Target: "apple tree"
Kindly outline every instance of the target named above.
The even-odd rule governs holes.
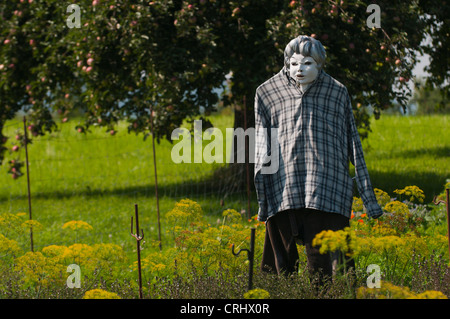
[[[214,111],[218,102],[235,107],[235,127],[244,127],[243,101],[246,101],[247,127],[253,126],[253,96],[257,87],[283,67],[283,51],[289,40],[301,34],[310,35],[320,40],[327,50],[328,59],[324,70],[346,85],[352,97],[354,111],[362,138],[370,132],[368,105],[378,119],[382,111],[396,103],[405,106],[411,93],[407,84],[412,78],[412,70],[417,61],[417,53],[426,52],[432,56],[430,84],[448,86],[448,32],[446,27],[449,5],[445,2],[384,0],[374,1],[344,0],[338,1],[270,0],[154,0],[80,0],[75,3],[56,1],[17,0],[1,2],[0,8],[0,163],[10,151],[9,171],[14,178],[20,176],[20,161],[17,156],[24,141],[23,137],[3,136],[3,125],[21,110],[27,112],[30,136],[37,136],[53,130],[73,113],[82,114],[76,129],[81,133],[89,132],[91,126],[102,126],[108,134],[114,134],[117,121],[124,120],[129,123],[128,131],[147,136],[152,130],[157,138],[170,138],[171,132],[185,120]],[[371,25],[372,14],[379,15],[380,27]],[[432,39],[432,45],[423,45],[422,41],[428,33]],[[79,27],[68,24],[67,20],[79,17]],[[372,2],[380,9],[367,10]],[[219,96],[220,88],[226,92]]]

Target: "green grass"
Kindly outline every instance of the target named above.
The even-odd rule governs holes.
[[[59,131],[43,137],[35,138],[29,148],[30,170],[33,218],[43,224],[45,229],[34,236],[36,250],[51,244],[72,244],[61,226],[66,222],[73,220],[82,220],[92,225],[95,230],[79,240],[88,244],[109,242],[121,245],[130,252],[135,245],[135,241],[130,235],[130,219],[134,214],[134,205],[139,204],[140,224],[144,231],[147,241],[158,239],[158,231],[152,144],[151,137],[144,142],[143,135],[128,134],[126,124],[120,124],[117,135],[111,136],[101,128],[93,128],[87,135],[78,133],[75,128],[79,121],[74,119],[60,126]],[[242,193],[226,193],[231,189],[228,185],[219,183],[219,189],[212,189],[210,181],[216,168],[224,165],[214,164],[174,164],[171,158],[172,145],[167,139],[156,145],[159,201],[161,219],[172,208],[177,200],[187,197],[199,202],[212,222],[216,221],[223,209],[230,207],[239,210],[246,208],[246,199]],[[0,212],[28,212],[27,184],[26,175],[14,181],[7,173],[5,164],[0,171]],[[232,117],[212,117],[214,124],[221,128],[232,127]],[[6,124],[7,129],[6,134],[11,134],[23,127],[21,121],[11,121]],[[163,247],[166,242],[164,221],[162,221],[162,234]],[[25,157],[24,150],[20,155],[23,161]],[[221,206],[221,200],[225,201],[225,206]]]
[[[77,240],[88,244],[109,242],[121,245],[128,252],[133,252],[135,241],[130,235],[130,219],[134,214],[134,204],[139,204],[140,220],[147,241],[158,240],[158,235],[151,138],[144,142],[142,135],[128,134],[125,123],[118,126],[118,134],[111,136],[100,128],[93,128],[91,133],[86,135],[78,133],[74,128],[79,122],[74,119],[60,127],[60,131],[43,137],[35,138],[29,148],[33,218],[43,224],[44,229],[34,235],[36,250],[52,244],[71,244],[74,240],[61,228],[64,223],[73,220],[82,220],[92,225],[95,229]],[[449,116],[409,117],[384,116],[372,124],[373,131],[364,143],[365,155],[373,186],[385,190],[393,197],[393,190],[410,185],[416,185],[425,191],[427,202],[431,202],[433,196],[441,192],[446,179],[450,177],[450,151]],[[228,172],[220,171],[214,175],[214,170],[222,165],[200,164],[173,164],[171,157],[172,144],[164,140],[156,147],[163,245],[171,245],[165,233],[164,215],[171,209],[176,201],[187,197],[200,203],[211,223],[215,223],[224,209],[231,208],[240,211],[247,208],[246,193],[237,189],[228,181],[220,182],[221,178],[230,177]],[[0,168],[0,212],[28,212],[26,177],[14,181],[6,172],[6,165]],[[232,115],[212,116],[212,122],[220,128],[233,127]],[[9,121],[6,126],[6,134],[12,134],[23,126],[21,121]],[[229,180],[245,181],[245,175],[238,174]],[[252,213],[255,214],[257,207],[253,194]],[[222,199],[226,205],[221,206]]]
[[[434,116],[382,116],[378,121],[372,120],[372,132],[363,143],[366,161],[371,178],[373,186],[384,190],[393,196],[392,191],[410,185],[416,185],[424,191],[426,196],[425,201],[430,203],[434,196],[442,192],[446,179],[450,179],[450,117],[446,115],[438,115]]]

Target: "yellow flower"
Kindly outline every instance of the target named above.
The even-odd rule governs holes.
[[[0,228],[1,230],[10,231],[16,233],[20,233],[24,231],[22,227],[21,226],[23,222],[22,216],[25,216],[21,213],[16,214],[8,213],[4,213],[0,215]]]
[[[27,220],[21,224],[22,227],[26,229],[30,229],[30,228],[34,231],[38,231],[43,229],[44,228],[42,224],[35,220]]]
[[[45,257],[41,252],[27,252],[26,254],[16,259],[15,271],[21,273],[21,279],[25,284],[32,285],[38,285],[47,286],[58,280],[62,282],[64,270],[67,267],[53,259]]]
[[[381,236],[394,235],[396,234],[396,230],[382,223],[377,223],[376,225],[372,227],[371,232],[372,235],[375,236]]]
[[[52,258],[57,261],[59,262],[63,262],[65,254],[66,254],[67,248],[66,246],[50,245],[51,246],[44,247],[42,250],[43,255],[46,257]]]
[[[107,269],[111,269],[115,264],[120,263],[127,261],[126,255],[124,251],[121,246],[114,244],[110,243],[102,244],[96,244],[92,246],[92,253],[91,251],[93,261],[96,265],[97,268]]]
[[[409,216],[410,214],[410,212],[408,207],[406,204],[399,201],[393,201],[391,202],[390,202],[384,206],[384,210],[390,213],[397,214],[401,216]]]
[[[322,255],[328,252],[333,252],[339,250],[345,253],[350,256],[354,254],[355,249],[357,249],[357,243],[356,239],[355,234],[348,226],[342,230],[335,231],[329,230],[323,231],[315,236],[312,243],[313,246],[320,246],[319,250]]]
[[[386,236],[375,238],[373,238],[372,243],[372,247],[373,247],[378,251],[388,250],[392,248],[397,248],[405,244],[405,241],[401,238],[397,236],[391,235],[387,236]]]
[[[178,221],[187,222],[188,220],[193,221],[197,221],[202,218],[203,212],[199,204],[189,199],[183,199],[176,203],[174,208],[169,212],[168,212],[166,216],[168,220],[174,222]]]
[[[413,296],[408,287],[402,287],[396,286],[390,283],[385,281],[381,281],[381,288],[372,288],[362,287],[358,288],[357,293],[357,299],[364,299],[373,297],[377,299],[405,299],[409,298]]]
[[[91,289],[93,290],[86,291],[86,292],[83,297],[83,299],[122,299],[115,293],[110,292],[100,289]]]
[[[381,207],[385,206],[390,200],[390,196],[387,193],[380,189],[376,188],[374,188],[374,192],[378,203]]]
[[[410,299],[448,299],[448,297],[441,292],[440,291],[436,291],[430,290],[431,291],[426,291],[422,293],[418,294],[413,297],[408,298]]]
[[[363,203],[361,198],[355,197],[354,196],[352,206],[352,210],[355,212],[359,212],[363,211]]]
[[[22,251],[17,241],[13,240],[11,240],[0,234],[0,253],[2,256],[3,258],[3,254],[10,254],[15,255]]]
[[[244,294],[244,298],[247,299],[269,299],[270,297],[270,293],[263,289],[258,288],[249,291]]]
[[[403,189],[397,189],[393,192],[400,195],[403,195],[409,197],[409,201],[412,202],[416,200],[421,203],[423,203],[425,196],[424,192],[418,187],[416,186],[408,186]]]
[[[80,229],[91,230],[94,228],[91,225],[83,221],[77,221],[73,220],[73,221],[66,222],[62,227],[64,229],[76,230]]]
[[[91,246],[84,244],[75,244],[68,247],[67,248],[63,253],[61,257],[61,258],[66,259],[66,258],[77,263],[85,264],[86,265],[90,265],[89,261],[93,259],[94,258],[93,249]]]
[[[414,292],[410,291],[409,287],[402,287],[394,285],[391,282],[381,281],[381,288],[375,288],[359,287],[357,291],[357,298],[360,299],[372,298],[381,299],[448,299],[442,292],[436,291],[427,291],[418,294]]]
[[[224,211],[223,210],[222,216],[226,218],[230,223],[239,221],[240,219],[241,221],[241,214],[235,210],[233,209],[228,209]]]

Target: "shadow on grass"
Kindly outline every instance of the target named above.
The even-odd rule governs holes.
[[[158,193],[160,197],[172,198],[178,200],[185,198],[196,200],[209,198],[213,201],[221,202],[230,199],[235,199],[247,200],[247,179],[244,165],[231,165],[226,167],[218,168],[209,175],[200,179],[188,179],[181,182],[163,183],[158,184]],[[401,189],[407,186],[416,185],[426,193],[425,203],[430,203],[435,195],[440,194],[443,190],[446,179],[450,178],[450,164],[449,166],[449,175],[427,172],[408,171],[404,172],[383,172],[372,169],[369,173],[373,187],[388,192],[392,197],[394,189]],[[126,198],[146,197],[150,198],[155,197],[155,184],[150,182],[144,185],[97,188],[86,187],[73,190],[62,189],[55,191],[40,190],[32,193],[33,199],[65,199],[73,197],[89,197],[93,198],[114,196]],[[250,171],[250,178],[251,200],[254,205],[256,198],[253,181],[253,173]],[[450,149],[446,147],[436,149],[435,156],[445,156]],[[27,200],[27,194],[14,196],[14,200]],[[0,201],[7,201],[11,199],[9,195],[0,195]],[[415,156],[420,156],[422,151],[418,150]],[[355,185],[355,196],[359,196]],[[429,150],[423,152],[429,154]]]
[[[247,200],[247,190],[245,165],[232,165],[219,168],[202,178],[192,179],[187,178],[181,182],[158,183],[158,194],[160,198],[171,198],[175,200],[179,200],[185,198],[189,198],[193,200],[209,199],[213,202],[217,202],[218,206],[225,201]],[[95,198],[110,197],[134,198],[139,197],[154,198],[156,193],[154,182],[142,185],[109,187],[105,184],[105,188],[92,188],[89,186],[80,187],[76,189],[68,189],[61,188],[55,191],[42,189],[32,192],[32,198],[37,199],[50,200],[67,199],[75,197]],[[27,200],[27,193],[25,192],[20,195],[14,196],[13,200]],[[7,201],[12,199],[8,194],[0,194],[0,201]],[[253,182],[251,178],[251,188],[253,189]],[[255,196],[252,189],[252,198]]]
[[[450,178],[450,170],[448,176],[440,174],[428,172],[417,172],[411,171],[399,173],[395,172],[381,172],[373,170],[369,172],[373,187],[381,189],[386,192],[393,198],[396,194],[392,192],[397,189],[402,189],[407,186],[415,185],[425,192],[425,203],[431,203],[434,197],[435,196],[440,194],[444,189],[444,185],[447,178]]]
[[[398,152],[393,152],[386,158],[401,158],[414,159],[422,157],[442,158],[446,158],[450,159],[450,146],[434,146],[434,147],[418,149],[414,150],[402,150]],[[450,160],[449,162],[449,171],[450,169]]]

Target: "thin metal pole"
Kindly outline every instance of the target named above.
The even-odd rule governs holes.
[[[153,124],[153,119],[152,108],[150,108],[150,114],[151,130],[152,136],[153,156],[154,169],[155,183],[155,191],[157,210],[158,230],[159,249],[162,251],[161,230],[160,223],[159,196],[158,195],[157,167],[156,160],[155,139]]]
[[[450,255],[450,198],[449,193],[450,189],[448,187],[446,190],[446,201],[447,219],[447,223],[448,237],[448,241],[449,257]]]
[[[247,183],[246,181],[247,191],[247,216],[249,220],[251,217],[250,196],[250,183],[249,162],[249,147],[248,138],[245,134],[245,151],[246,171],[246,175]],[[244,131],[247,132],[247,118],[246,101],[246,97],[245,95],[243,99],[244,117]]]
[[[23,119],[24,127],[24,140],[25,148],[26,160],[27,180],[28,198],[29,218],[30,222],[32,219],[32,211],[31,198],[30,181],[29,164],[28,151],[27,144],[28,146],[28,141],[26,123],[26,118],[25,115]],[[30,225],[30,233],[31,251],[34,252],[33,234],[32,225]]]
[[[251,231],[251,238],[249,256],[249,278],[248,289],[249,291],[252,290],[252,286],[253,270],[254,257],[255,243],[255,228],[252,228]]]
[[[249,261],[249,273],[248,286],[248,290],[252,290],[253,272],[254,257],[255,241],[255,233],[256,229],[255,228],[251,228],[251,236],[250,249],[241,249],[236,253],[234,250],[235,246],[233,243],[232,248],[232,255],[237,256],[243,251],[247,252],[247,256]]]
[[[140,253],[140,242],[143,238],[143,231],[142,233],[142,237],[140,236],[139,229],[138,210],[138,206],[139,205],[135,204],[135,214],[136,230],[136,234],[133,234],[132,227],[133,229],[133,216],[131,219],[131,233],[133,237],[135,237],[137,244],[137,250],[138,268],[139,288],[139,298],[143,300],[142,287],[141,264]]]

